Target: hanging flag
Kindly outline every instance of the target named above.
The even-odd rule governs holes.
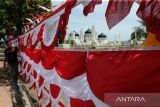
[[[55,10],[45,17],[44,18],[42,22],[40,22],[39,26],[44,25],[44,30],[42,34],[43,35],[39,35],[42,41],[41,42],[44,47],[44,49],[50,48],[54,48],[54,47],[56,44],[58,40],[58,37],[60,29],[64,30],[63,31],[62,36],[64,37],[66,33],[66,27],[68,23],[69,17],[70,14],[72,9],[75,5],[76,4],[76,0],[68,0],[62,4],[55,9]]]
[[[137,12],[137,16],[143,20],[145,23],[146,21],[146,25],[148,32],[154,33],[156,35],[156,39],[160,41],[160,1],[158,0],[143,0],[140,2],[140,6]]]
[[[54,11],[53,11],[49,14],[45,16],[41,22],[40,22],[34,27],[25,33],[26,34],[30,33],[35,31],[34,36],[32,42],[34,41],[34,43],[32,43],[32,45],[34,44],[37,39],[39,42],[38,38],[40,38],[40,41],[43,47],[44,47],[43,49],[51,48],[53,49],[55,45],[56,45],[58,40],[59,32],[62,31],[62,41],[63,41],[66,34],[66,28],[68,23],[70,12],[71,14],[72,9],[76,6],[77,6],[77,2],[80,2],[77,0],[67,0],[59,6],[56,7]],[[98,4],[102,3],[102,1],[100,0],[92,0],[90,1],[81,1],[82,4],[85,4],[84,13],[86,15],[88,15],[89,12],[93,12],[94,10],[95,5]],[[42,26],[44,27],[43,30],[39,28],[42,28]],[[38,32],[41,32],[41,34],[40,36]],[[30,20],[26,18],[26,19],[30,21]],[[33,19],[35,19],[34,17]],[[27,27],[26,29],[28,29]],[[36,36],[36,40],[35,39]]]
[[[62,36],[61,34],[62,38],[62,40],[63,42],[66,34],[66,28],[68,24],[69,16],[71,14],[71,10],[75,7],[73,6],[76,6],[77,0],[68,0],[67,7],[66,5],[65,12],[61,17],[62,22],[61,23],[60,29],[62,29]],[[59,31],[58,34],[60,31],[59,29]]]
[[[71,107],[81,104],[80,106],[87,106],[85,107],[91,106],[104,107],[96,100],[96,96],[93,96],[90,89],[87,81],[86,68],[86,59],[87,55],[86,52],[69,52],[59,51],[53,50],[60,30],[61,30],[64,38],[66,31],[66,27],[68,23],[70,13],[72,9],[76,6],[77,0],[68,0],[58,7],[52,12],[44,17],[42,21],[40,22],[34,27],[25,33],[21,39],[22,43],[21,44],[23,48],[20,53],[24,60],[23,69],[24,75],[28,74],[27,82],[29,82],[30,86],[36,89],[38,94],[38,98],[42,100],[42,107],[51,106],[51,104],[55,106],[58,105],[62,105],[67,103],[67,105],[71,105]],[[88,4],[84,10],[86,13],[93,12],[96,3],[99,4],[98,0],[91,0]],[[51,85],[50,88],[45,88],[46,84]],[[29,68],[33,68],[33,70],[29,72]],[[89,2],[87,1],[81,1],[84,2]],[[30,67],[29,64],[33,65]],[[97,104],[100,105],[102,106],[97,106]],[[60,97],[63,95],[63,98]]]
[[[94,11],[95,5],[103,3],[102,2],[102,0],[89,0],[85,1],[82,1],[85,3],[81,3],[84,5],[83,13],[86,17],[89,13],[92,13]]]
[[[42,21],[37,24],[37,25],[32,28],[31,27],[28,31],[28,27],[29,26],[25,27],[25,33],[24,35],[32,34],[34,31],[34,35],[32,39],[32,45],[34,45],[33,47],[35,48],[38,42],[40,42],[40,44],[44,46],[44,50],[46,48],[54,48],[54,47],[57,42],[58,34],[59,34],[59,30],[62,28],[64,32],[63,31],[63,35],[65,35],[65,30],[68,23],[68,21],[71,9],[73,8],[76,1],[76,0],[74,1],[68,0],[59,6],[57,6],[57,8],[52,12],[44,17]],[[30,21],[30,20],[26,18],[26,19]]]
[[[124,19],[129,13],[134,2],[134,0],[109,0],[109,2],[108,6],[106,10],[105,17],[106,15],[106,19],[109,29],[110,29],[112,28]]]

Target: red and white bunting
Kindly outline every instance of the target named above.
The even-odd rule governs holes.
[[[21,60],[19,64],[20,75],[26,77],[26,81],[29,82],[30,87],[34,87],[37,92],[38,97],[42,100],[41,107],[61,107],[65,106],[74,107],[110,107],[105,103],[104,97],[106,93],[119,92],[148,92],[150,93],[155,92],[159,93],[160,87],[157,83],[160,83],[160,75],[159,70],[160,62],[160,50],[133,50],[121,51],[89,52],[81,51],[83,52],[71,51],[54,50],[49,47],[53,47],[57,41],[58,34],[61,29],[65,35],[65,29],[68,23],[69,15],[73,7],[80,3],[85,4],[84,14],[86,15],[91,12],[93,12],[95,5],[102,2],[98,0],[81,1],[73,0],[74,1],[68,0],[54,9],[56,10],[52,12],[47,16],[38,24],[33,28],[26,32],[23,36],[19,37],[20,52],[19,56]],[[119,14],[123,9],[127,9],[125,13],[121,16],[114,22],[110,26],[110,28],[116,24],[126,16],[130,10],[131,5],[132,7],[132,2],[128,2],[127,6],[124,4],[122,5],[115,1],[117,5],[112,2],[108,8],[111,8],[112,3],[116,6],[120,6],[122,10],[111,9],[115,14]],[[150,78],[147,81],[146,78]],[[107,14],[111,12],[107,12]]]
[[[10,43],[12,47],[19,47],[18,37],[17,39],[16,37],[16,39],[14,39],[8,42]]]

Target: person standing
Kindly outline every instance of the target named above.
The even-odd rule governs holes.
[[[16,47],[12,47],[10,43],[8,41],[7,46],[5,50],[5,55],[7,59],[8,65],[8,70],[10,74],[10,76],[9,76],[11,80],[12,81],[16,83],[17,83],[18,79],[18,60],[17,55],[18,49]]]

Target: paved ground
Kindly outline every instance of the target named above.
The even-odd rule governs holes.
[[[8,77],[8,72],[5,70],[1,68],[4,68],[4,62],[2,61],[0,61],[0,107],[13,107],[12,104],[12,98],[11,89],[11,85],[9,84]],[[0,54],[0,59],[4,59],[5,58],[1,58],[1,56],[4,56],[2,55],[1,54],[3,54],[0,49]]]
[[[6,70],[8,69],[2,69],[2,68],[0,65],[0,107],[24,107],[22,95],[20,90],[19,92],[19,87],[16,82],[12,82],[14,81],[9,78],[10,76],[9,77],[10,73]],[[0,64],[1,65],[1,62]]]
[[[29,90],[27,86],[26,88],[26,84],[24,88],[23,87],[22,82],[18,82],[18,84],[14,82],[9,78],[8,79],[9,75],[9,74],[5,67],[6,67],[6,63],[4,64],[3,60],[1,60],[2,58],[0,57],[0,107],[30,107],[34,105],[34,107],[36,107],[37,103],[33,104],[32,100],[27,98],[29,98],[26,93],[28,93],[28,91],[33,98],[36,96],[35,91]],[[0,54],[2,53],[0,50]],[[27,88],[28,90],[25,89]],[[32,105],[31,103],[31,102],[32,102]]]
[[[8,86],[2,85],[4,86],[0,86],[0,107],[12,107],[12,101],[11,97],[10,86]]]
[[[10,90],[10,86],[0,86],[0,107],[12,107],[12,102]]]
[[[0,107],[12,107],[11,91],[11,85],[10,87],[9,83],[7,79],[7,76],[5,71],[0,71]]]

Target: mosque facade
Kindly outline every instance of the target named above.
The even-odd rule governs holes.
[[[133,41],[121,41],[121,38],[119,34],[118,39],[119,40],[111,41],[113,42],[109,41],[108,41],[107,37],[108,36],[103,33],[100,33],[98,36],[94,25],[91,29],[89,28],[85,31],[81,28],[79,33],[78,34],[76,31],[70,32],[72,33],[67,33],[67,36],[66,34],[64,42],[63,44],[59,44],[59,47],[62,48],[87,48],[96,49],[94,48],[99,49],[108,48],[125,47],[132,47],[130,46],[134,45]],[[140,44],[139,45],[143,43],[143,41],[136,41]]]

